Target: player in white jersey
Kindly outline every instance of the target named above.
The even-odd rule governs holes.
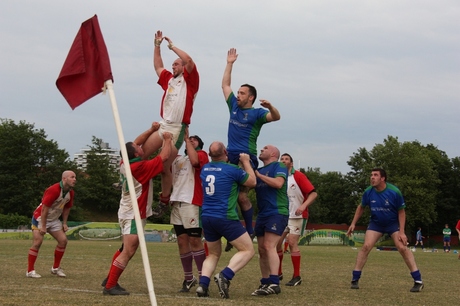
[[[166,211],[169,205],[172,186],[172,180],[171,165],[177,155],[180,148],[183,142],[183,135],[185,127],[191,123],[194,102],[199,88],[199,75],[194,61],[187,53],[174,45],[170,38],[164,36],[160,30],[155,33],[153,62],[155,71],[159,78],[158,83],[164,91],[160,109],[160,114],[163,119],[159,122],[160,126],[158,131],[149,136],[143,147],[144,153],[144,159],[147,159],[162,146],[163,137],[163,133],[168,132],[172,134],[171,151],[171,155],[165,164],[164,170],[161,174],[161,180],[162,188],[160,196],[160,202],[155,208],[153,212],[154,216],[159,217]],[[168,71],[164,66],[160,50],[160,46],[163,40],[168,41],[168,48],[172,51],[179,57],[172,63],[172,72]]]
[[[194,260],[200,277],[202,268],[206,256],[202,240],[201,215],[201,208],[203,200],[203,193],[200,175],[201,169],[209,160],[207,153],[202,149],[204,144],[199,136],[189,136],[188,128],[186,128],[184,138],[186,145],[185,154],[177,156],[172,164],[173,184],[173,190],[171,196],[172,209],[170,217],[170,223],[173,224],[177,237],[180,258],[184,274],[184,280],[180,292],[189,292],[191,287],[197,284],[197,279],[193,274],[193,262]]]
[[[44,236],[47,232],[58,242],[54,252],[54,263],[51,269],[51,273],[60,277],[66,276],[60,266],[61,261],[67,245],[67,237],[65,233],[68,230],[67,221],[70,210],[73,204],[74,193],[73,188],[76,182],[76,174],[72,171],[68,170],[63,172],[61,181],[51,186],[45,190],[41,203],[34,211],[32,221],[33,243],[29,250],[28,259],[28,269],[26,276],[32,278],[40,278],[41,276],[36,272],[34,267]],[[62,224],[59,218],[62,214]]]
[[[289,245],[293,267],[293,275],[291,280],[285,284],[288,286],[296,286],[301,284],[302,280],[300,274],[300,270],[301,256],[298,244],[299,239],[303,234],[307,224],[308,216],[308,207],[314,202],[317,197],[317,194],[314,187],[306,176],[301,172],[293,168],[293,159],[289,154],[285,153],[281,156],[281,162],[285,164],[288,169],[288,187],[287,191],[289,199],[289,216],[288,225],[280,239],[277,246],[278,256],[280,259],[280,264],[278,273],[282,279],[282,261],[284,256],[282,246],[283,240],[286,239]]]

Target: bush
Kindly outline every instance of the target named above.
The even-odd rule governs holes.
[[[14,214],[10,214],[6,215],[0,214],[0,228],[5,229],[16,229],[21,226],[27,226],[27,228],[30,228],[31,219],[30,217],[22,216],[19,215],[15,213]]]

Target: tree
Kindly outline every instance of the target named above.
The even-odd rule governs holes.
[[[92,144],[86,158],[87,162],[86,171],[80,175],[79,181],[75,188],[76,192],[75,202],[80,207],[82,207],[89,211],[95,210],[101,212],[105,212],[108,216],[116,219],[116,213],[119,206],[120,196],[120,190],[116,189],[113,185],[119,182],[119,176],[115,168],[110,165],[110,157],[106,154],[102,145],[102,140],[93,135]]]
[[[21,121],[17,124],[13,120],[7,119],[0,119],[0,210],[0,214],[12,214],[16,213],[23,216],[31,216],[32,212],[40,203],[44,190],[61,179],[62,172],[66,170],[75,170],[73,163],[68,159],[69,155],[66,151],[58,148],[58,144],[53,140],[48,140],[47,135],[43,129],[36,129],[33,124]]]

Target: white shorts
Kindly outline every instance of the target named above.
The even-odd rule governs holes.
[[[136,224],[135,219],[119,219],[119,223],[121,230],[121,234],[123,235],[132,234],[137,235],[138,233]],[[142,226],[144,230],[146,223],[146,219],[142,219]]]
[[[159,130],[158,131],[160,138],[163,139],[163,135],[166,131],[172,134],[172,144],[179,150],[182,145],[184,141],[183,136],[184,138],[184,133],[186,125],[181,123],[169,123],[163,120],[159,122],[160,126]]]
[[[63,226],[60,220],[58,219],[57,219],[53,221],[47,221],[46,228],[47,228],[47,232],[54,232],[58,231],[63,230]],[[41,218],[41,217],[37,220],[33,219],[31,229],[34,230],[40,230],[42,225]]]
[[[185,229],[194,228],[201,228],[200,215],[200,207],[196,205],[184,202],[172,201],[172,210],[170,216],[170,224],[177,225],[182,225]]]
[[[307,223],[308,220],[303,218],[289,218],[287,227],[286,228],[284,232],[287,232],[291,234],[296,235],[302,236],[304,233]]]

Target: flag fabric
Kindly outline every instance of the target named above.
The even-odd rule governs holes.
[[[108,52],[98,23],[97,14],[83,22],[75,38],[56,82],[57,87],[67,101],[71,108],[74,109],[89,99],[102,92],[106,80],[113,79]]]

